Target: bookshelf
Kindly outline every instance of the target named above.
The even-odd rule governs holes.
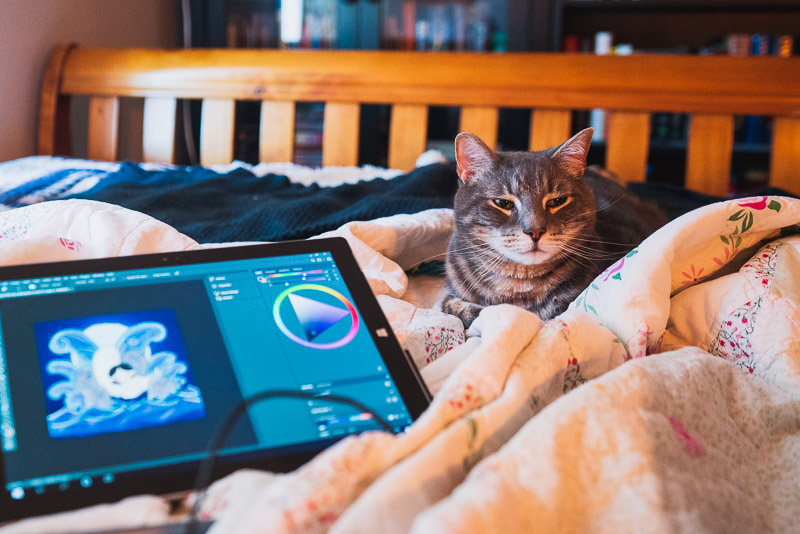
[[[627,53],[690,54],[781,55],[800,53],[800,0],[555,0],[555,22],[551,36],[551,49],[593,52],[597,32],[605,32],[613,42],[611,53],[618,46]],[[735,124],[731,190],[746,191],[763,186],[769,165],[770,123],[764,117],[735,117]],[[684,115],[652,114],[648,180],[681,183],[688,126]],[[603,163],[603,147],[601,141],[589,156],[592,163]],[[588,123],[578,121],[576,128]]]
[[[727,53],[733,35],[749,40],[738,48],[752,49],[752,35],[771,37],[784,34],[794,36],[795,55],[800,44],[800,0],[255,0],[190,0],[192,7],[192,46],[217,47],[264,47],[415,50],[559,51],[570,38],[572,49],[593,53],[597,32],[608,32],[614,45],[625,44],[627,53]],[[687,125],[684,117],[653,114],[650,179],[679,182],[682,178]],[[769,164],[768,159],[769,123],[752,128],[760,118],[737,117],[733,181],[742,188],[756,184]],[[359,158],[362,163],[385,164],[390,112],[387,106],[372,105],[362,107]],[[311,102],[298,105],[295,162],[313,166],[321,165],[321,116],[324,104]],[[530,113],[526,110],[501,109],[498,148],[505,150],[527,149]],[[235,157],[249,162],[257,159],[258,105],[242,102],[237,109],[238,142]],[[452,151],[452,140],[458,131],[459,110],[433,107],[429,114],[429,146]],[[604,147],[601,139],[593,144],[590,161],[603,164]],[[589,125],[590,110],[574,114],[573,130]],[[293,26],[288,36],[280,33]]]
[[[335,49],[377,49],[455,51],[516,51],[547,50],[553,13],[553,0],[191,0],[191,46],[204,47]],[[322,103],[300,103],[296,110],[297,135],[295,141],[294,162],[310,166],[321,166],[321,115],[324,109]],[[385,164],[389,124],[389,106],[364,106],[361,113],[360,159],[362,163]],[[235,158],[251,162],[257,161],[258,105],[240,101],[236,110],[237,135]],[[448,148],[458,131],[459,114],[456,109],[434,108],[429,113],[429,138],[433,147]],[[516,132],[527,135],[526,119],[510,109],[500,113],[504,131],[511,123],[513,132],[499,142],[515,143]]]
[[[560,49],[565,35],[592,36],[598,31],[610,31],[616,43],[631,43],[637,50],[694,53],[703,51],[731,34],[800,34],[800,2],[795,0],[630,0],[561,0],[558,15],[560,19],[553,37],[557,44],[553,49]]]

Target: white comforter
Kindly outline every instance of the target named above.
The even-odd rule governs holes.
[[[800,529],[800,396],[800,237],[779,237],[780,231],[800,222],[800,201],[775,197],[720,203],[691,213],[665,227],[597,279],[562,316],[544,323],[528,312],[506,305],[486,308],[466,338],[455,319],[431,310],[442,281],[426,277],[408,279],[403,270],[442,253],[453,226],[450,211],[439,210],[347,225],[334,233],[346,236],[400,339],[410,348],[435,396],[432,405],[406,434],[395,436],[375,432],[347,438],[295,472],[281,475],[244,471],[215,483],[203,503],[203,515],[219,519],[211,532],[464,532],[591,531],[782,532]],[[0,214],[0,258],[9,263],[195,248],[201,246],[149,217],[87,200],[41,204]],[[118,505],[135,523],[165,519],[167,511],[144,500],[150,514],[144,514],[129,501]],[[43,531],[47,524],[30,520],[10,528],[14,531]]]

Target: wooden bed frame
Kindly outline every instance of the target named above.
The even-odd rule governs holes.
[[[117,158],[120,97],[144,98],[143,151],[145,161],[175,161],[175,120],[178,99],[201,99],[200,154],[201,164],[228,163],[233,157],[235,100],[262,101],[259,148],[261,161],[293,161],[295,102],[324,102],[323,165],[356,165],[358,158],[360,104],[392,104],[388,166],[409,170],[425,148],[429,106],[461,106],[460,130],[474,132],[494,147],[498,132],[498,106],[531,109],[530,150],[558,145],[571,135],[571,110],[602,108],[609,112],[606,165],[627,181],[645,180],[650,136],[651,112],[683,112],[691,114],[686,163],[686,188],[720,196],[728,192],[733,146],[734,115],[765,115],[773,118],[769,184],[800,195],[800,58],[654,55],[600,56],[583,54],[489,53],[442,53],[371,51],[341,51],[97,49],[66,45],[55,48],[49,62],[42,86],[38,152],[44,155],[69,155],[69,99],[76,95],[89,96],[88,158],[113,161]]]

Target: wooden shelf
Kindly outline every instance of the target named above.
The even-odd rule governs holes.
[[[656,10],[671,10],[716,9],[723,8],[727,10],[800,10],[800,1],[796,0],[562,0],[562,7],[569,10],[592,9]]]

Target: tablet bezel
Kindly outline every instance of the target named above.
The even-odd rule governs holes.
[[[0,281],[71,275],[108,271],[118,271],[242,260],[323,252],[330,252],[353,299],[362,319],[387,367],[412,419],[416,420],[430,402],[430,395],[413,361],[401,347],[356,261],[346,240],[340,236],[299,241],[244,245],[151,254],[0,267]],[[83,488],[78,491],[48,492],[14,501],[4,487],[0,493],[0,522],[72,509],[104,502],[111,502],[136,494],[171,494],[192,489],[200,461],[192,461],[151,469],[119,474],[113,484]],[[247,467],[279,472],[288,472],[300,466],[325,448],[341,438],[310,443],[307,450],[298,451],[296,446],[284,447],[293,451],[286,453],[260,451],[229,458],[218,458],[212,480],[239,469]],[[0,479],[5,486],[4,455],[0,467]]]

